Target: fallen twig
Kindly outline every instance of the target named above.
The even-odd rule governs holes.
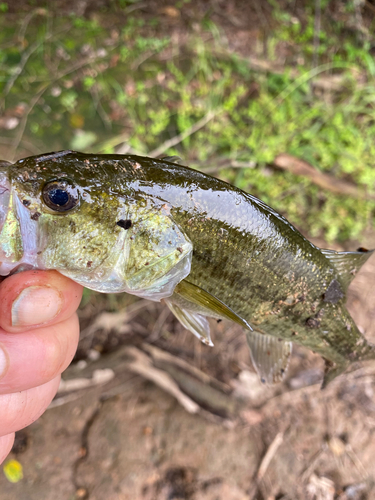
[[[5,98],[9,93],[15,82],[24,69],[25,65],[32,54],[42,45],[43,41],[37,41],[28,47],[28,49],[23,52],[20,62],[10,78],[7,82],[2,93],[2,98],[4,102]],[[3,106],[5,109],[5,103],[3,102]]]
[[[166,141],[155,149],[149,152],[148,156],[152,157],[156,157],[168,150],[170,148],[180,143],[188,137],[197,131],[202,128],[212,119],[216,116],[217,112],[210,110],[205,116],[186,130],[180,134]]]
[[[221,160],[217,162],[217,165],[210,166],[206,166],[206,163],[201,162],[197,163],[195,162],[189,166],[193,168],[202,168],[205,173],[214,173],[221,169],[226,168],[254,169],[256,165],[256,162],[251,160],[249,161],[227,160],[226,159],[222,161]]]
[[[259,490],[261,481],[262,481],[267,470],[272,460],[276,454],[284,439],[284,432],[279,432],[275,437],[270,445],[267,450],[260,464],[256,475],[255,480],[251,487],[249,494],[249,500],[253,500]]]
[[[44,84],[31,100],[27,109],[23,116],[15,138],[12,145],[10,156],[10,161],[14,162],[16,152],[19,145],[22,140],[23,135],[25,130],[28,119],[29,116],[34,107],[47,89],[50,84]]]
[[[127,347],[127,353],[131,355],[133,359],[127,366],[127,369],[153,382],[167,392],[177,399],[178,402],[190,413],[197,413],[201,407],[197,404],[185,394],[181,391],[175,381],[164,371],[154,368],[152,365],[151,359],[144,353],[135,347]]]
[[[348,182],[336,178],[330,175],[321,172],[305,161],[288,154],[285,153],[278,155],[274,160],[272,164],[279,168],[290,172],[297,175],[309,178],[312,182],[322,188],[337,194],[342,194],[357,197],[363,197],[363,193],[354,185]],[[365,197],[371,199],[375,199],[375,195],[365,194]]]
[[[284,432],[279,432],[275,437],[264,456],[259,467],[257,474],[257,482],[259,483],[263,478],[272,460],[276,454],[278,449],[281,445],[283,441],[284,437]]]
[[[52,407],[61,405],[76,399],[72,394],[92,389],[99,385],[106,385],[106,376],[111,384],[111,389],[105,388],[103,395],[113,388],[126,372],[131,372],[151,381],[170,394],[190,413],[201,413],[206,410],[205,417],[209,414],[222,422],[226,421],[228,425],[232,425],[238,415],[241,404],[231,393],[231,388],[197,369],[189,363],[175,356],[147,343],[143,343],[139,348],[132,346],[124,346],[112,353],[103,356],[81,369],[73,364],[64,374],[64,380],[59,391],[62,395],[62,401],[56,400],[52,403]]]
[[[75,71],[93,62],[100,57],[94,56],[83,60],[71,65],[68,70],[65,70],[60,73],[54,78],[46,82],[41,85],[39,90],[30,102],[25,113],[22,118],[17,134],[13,142],[11,151],[10,156],[10,160],[13,161],[18,147],[22,139],[25,130],[29,115],[44,93],[47,89],[62,78]]]

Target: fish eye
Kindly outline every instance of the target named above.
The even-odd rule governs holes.
[[[59,180],[50,182],[45,185],[42,192],[43,201],[50,209],[56,212],[65,212],[70,210],[77,206],[79,202],[79,197],[77,188],[69,181],[65,180]]]

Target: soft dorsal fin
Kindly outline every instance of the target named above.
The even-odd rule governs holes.
[[[340,281],[345,291],[346,291],[351,281],[362,266],[372,254],[375,250],[368,251],[346,252],[340,252],[332,250],[320,249],[323,254],[331,263],[338,272]]]
[[[246,332],[247,343],[250,349],[251,357],[253,365],[258,374],[260,379],[263,383],[272,384],[282,381],[289,365],[292,349],[292,343],[254,330],[253,332]]]

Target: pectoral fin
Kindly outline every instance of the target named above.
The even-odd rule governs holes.
[[[182,324],[205,344],[213,346],[211,339],[209,322],[206,317],[224,318],[235,322],[248,330],[252,330],[251,326],[221,301],[210,293],[195,285],[183,279],[176,287],[173,296],[165,300],[168,306],[173,313]]]
[[[292,350],[292,343],[272,336],[253,331],[254,332],[246,332],[247,342],[249,346],[251,355],[252,362],[262,382],[272,384],[282,381],[288,367]]]
[[[208,321],[205,316],[189,310],[181,308],[166,298],[165,301],[171,311],[186,329],[187,329],[191,332],[204,343],[210,346],[214,346],[213,345],[210,334],[210,327]]]
[[[212,312],[213,317],[216,317],[228,319],[251,331],[252,331],[252,328],[248,322],[237,314],[219,299],[203,289],[183,279],[175,288],[175,293],[181,296],[186,300],[207,311],[207,315],[210,316],[209,312]]]

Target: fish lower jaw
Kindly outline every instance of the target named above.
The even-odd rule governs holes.
[[[0,276],[8,276],[19,272],[28,270],[33,269],[45,269],[37,264],[35,257],[23,256],[19,261],[15,262],[7,262],[6,259],[2,260],[0,254]]]

